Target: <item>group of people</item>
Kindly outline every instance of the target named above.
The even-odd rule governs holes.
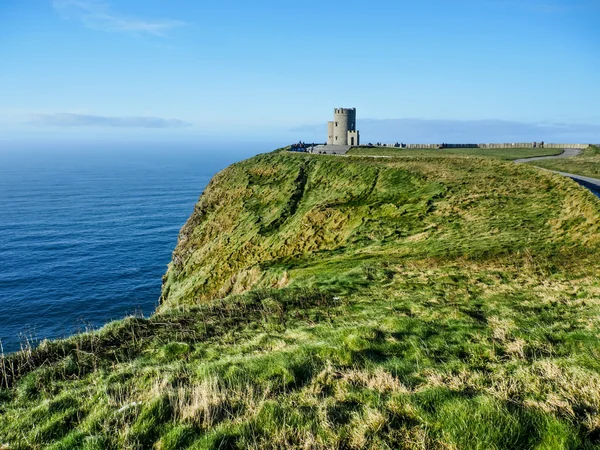
[[[367,147],[375,147],[373,146],[380,147],[387,147],[388,145],[384,143],[378,142],[374,145],[373,144],[369,142],[367,145]],[[389,147],[404,148],[406,147],[406,144],[395,142],[397,143],[392,144],[389,144],[389,146]]]
[[[297,143],[291,145],[291,151],[304,152],[312,152],[314,148],[315,144],[307,144],[301,141]],[[533,148],[544,148],[544,141],[538,142],[533,142]],[[405,148],[407,144],[395,142],[392,147],[401,148]],[[438,149],[443,149],[447,148],[448,144],[442,143],[437,146]],[[374,146],[385,146],[387,145],[377,142]],[[366,145],[369,147],[373,147],[373,144],[370,143]]]
[[[301,141],[300,141],[296,144],[292,144],[291,147],[291,151],[304,152],[308,152],[308,145]],[[314,146],[314,144],[311,145]]]

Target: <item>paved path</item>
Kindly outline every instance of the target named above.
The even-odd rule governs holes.
[[[571,178],[580,184],[589,189],[596,195],[600,197],[600,179],[592,178],[579,175],[562,172],[555,172],[565,176]]]
[[[570,178],[592,191],[596,196],[600,197],[600,179],[588,177],[580,175],[556,171],[552,171],[554,172]],[[560,155],[540,157],[535,157],[519,159],[514,161],[516,163],[523,163],[538,160],[554,159],[577,156],[582,151],[578,149],[565,149]]]
[[[314,147],[313,153],[317,153],[322,152],[320,153],[330,154],[345,155],[352,146],[348,145],[320,145]]]
[[[515,163],[522,163],[539,160],[553,159],[569,157],[578,156],[582,151],[578,149],[564,149],[562,153],[558,155],[550,156],[533,157],[525,158],[514,160]]]

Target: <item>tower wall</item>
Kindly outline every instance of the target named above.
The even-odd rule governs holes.
[[[328,123],[327,121],[327,145],[333,145],[334,143],[334,123],[333,121],[329,121]]]
[[[348,145],[348,131],[354,129],[355,127],[356,112],[354,108],[350,109],[346,108],[336,108],[334,111],[334,122],[333,145]]]
[[[350,108],[352,109],[348,109],[348,130],[351,131],[356,131],[356,109],[354,108]]]
[[[347,139],[348,145],[352,145],[356,146],[360,145],[360,136],[358,131],[356,130],[349,130]]]

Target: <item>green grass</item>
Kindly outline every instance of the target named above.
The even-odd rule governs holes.
[[[533,168],[497,160],[456,156],[371,159],[277,153],[259,156],[233,165],[213,178],[183,230],[164,281],[161,308],[149,319],[131,317],[99,329],[0,359],[0,443],[12,448],[193,449],[274,448],[375,449],[386,448],[537,449],[597,448],[600,442],[599,265],[596,257],[600,244],[600,201],[569,179]]]
[[[535,161],[528,164],[530,164],[552,170],[570,173],[595,178],[600,178],[600,147],[590,146],[589,148],[583,151],[580,155],[573,157],[550,160]]]
[[[354,147],[348,153],[349,155],[364,156],[414,157],[449,156],[469,156],[486,157],[507,160],[513,160],[523,158],[542,156],[552,156],[562,153],[562,149],[526,148],[488,149],[472,148],[464,148],[433,150],[405,149],[389,147],[385,148],[381,147],[374,148],[364,147]]]

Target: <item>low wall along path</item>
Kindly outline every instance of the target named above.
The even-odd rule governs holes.
[[[445,148],[475,148],[488,149],[521,148],[535,148],[532,142],[527,143],[498,143],[476,144],[443,144]],[[311,153],[322,154],[331,154],[344,155],[354,146],[344,145],[316,145]],[[396,146],[394,142],[388,144],[372,145],[372,148],[395,148],[400,150],[405,149],[439,149],[441,144],[404,144],[400,147]],[[582,150],[587,148],[590,144],[576,144],[544,143],[543,148],[554,149]],[[355,147],[365,147],[364,145]],[[574,155],[565,155],[569,157]]]

